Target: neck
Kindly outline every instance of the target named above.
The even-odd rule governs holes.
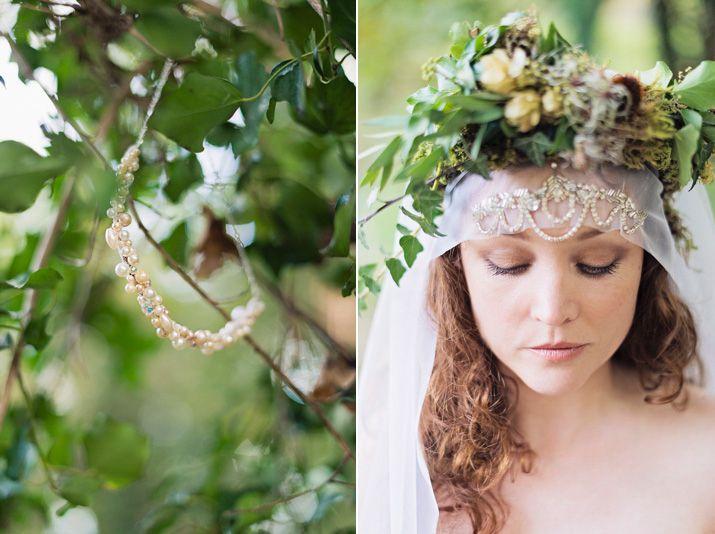
[[[579,443],[587,442],[599,436],[604,436],[603,432],[616,420],[616,416],[623,415],[626,388],[617,366],[609,362],[596,371],[583,386],[573,391],[558,396],[547,396],[534,391],[517,379],[519,393],[516,405],[515,418],[516,427],[532,449],[539,455],[566,454]]]

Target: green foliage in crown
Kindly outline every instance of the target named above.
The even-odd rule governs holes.
[[[689,184],[714,180],[712,154],[715,144],[715,61],[706,61],[676,79],[662,61],[649,71],[618,75],[595,62],[585,51],[568,43],[552,23],[544,34],[533,13],[510,13],[496,25],[457,23],[452,28],[450,54],[429,60],[422,70],[428,84],[409,97],[409,113],[401,133],[394,137],[369,168],[361,184],[382,190],[388,183],[405,183],[405,194],[413,198],[413,210],[402,210],[419,224],[421,231],[435,236],[434,218],[440,214],[443,186],[465,170],[488,176],[491,170],[528,162],[542,167],[551,159],[565,159],[578,168],[601,163],[654,171],[664,184],[663,201],[673,234],[686,250],[693,245],[670,201],[674,192]],[[401,256],[387,259],[386,265],[397,282],[405,270]],[[414,260],[414,235],[398,228],[405,235],[409,250],[402,246],[407,268]]]

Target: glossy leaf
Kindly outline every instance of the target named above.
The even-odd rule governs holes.
[[[23,211],[33,204],[38,194],[48,181],[57,177],[66,171],[73,163],[72,159],[59,154],[43,157],[27,146],[15,141],[2,141],[0,145],[0,198],[0,211],[9,212],[16,212]]]
[[[229,119],[237,108],[241,94],[237,88],[225,80],[196,73],[189,73],[180,87],[167,87],[149,123],[150,127],[162,133],[185,148],[194,152],[201,152],[203,148],[203,139],[213,128]]]

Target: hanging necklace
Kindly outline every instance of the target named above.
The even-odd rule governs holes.
[[[253,325],[265,306],[260,298],[258,288],[245,252],[243,244],[237,234],[233,236],[236,242],[237,248],[249,285],[251,296],[246,304],[235,307],[231,312],[231,318],[217,333],[206,330],[193,330],[173,320],[163,304],[163,300],[153,287],[148,274],[138,267],[139,259],[127,229],[133,219],[126,209],[130,188],[134,180],[134,174],[139,168],[140,147],[146,134],[148,122],[157,104],[172,67],[172,63],[169,59],[164,66],[135,144],[128,148],[121,160],[117,170],[118,186],[116,197],[111,202],[106,214],[112,219],[112,223],[105,233],[106,242],[110,248],[117,251],[121,260],[115,267],[115,275],[126,279],[125,292],[137,295],[137,300],[144,314],[150,321],[159,337],[170,339],[174,348],[198,347],[205,354],[210,354],[233,343],[250,332]]]

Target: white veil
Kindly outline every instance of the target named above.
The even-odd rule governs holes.
[[[425,248],[397,286],[388,276],[383,283],[365,350],[361,352],[358,386],[357,440],[358,452],[358,532],[362,534],[433,534],[437,528],[438,510],[418,433],[418,422],[433,366],[437,336],[426,309],[426,291],[431,260],[465,240],[484,238],[475,225],[472,210],[476,203],[496,193],[509,192],[521,187],[537,188],[552,169],[532,167],[492,173],[490,181],[476,175],[464,175],[446,191],[444,215],[436,221],[443,237],[418,236]],[[663,187],[657,177],[648,171],[628,171],[618,168],[601,168],[584,172],[566,167],[559,170],[559,174],[573,181],[624,191],[647,216],[642,226],[632,234],[620,234],[650,252],[667,270],[674,285],[695,316],[699,341],[698,349],[705,366],[706,387],[715,392],[715,337],[704,320],[715,315],[713,285],[715,281],[715,225],[707,192],[702,184],[676,194],[675,205],[698,248],[690,253],[687,264],[677,249],[666,220],[660,195]],[[541,229],[552,227],[547,219],[537,220]],[[597,226],[588,216],[582,224]],[[603,219],[608,212],[601,206],[598,210]],[[610,228],[621,228],[616,217]],[[556,205],[554,214],[564,214]],[[408,227],[412,221],[400,220]]]

